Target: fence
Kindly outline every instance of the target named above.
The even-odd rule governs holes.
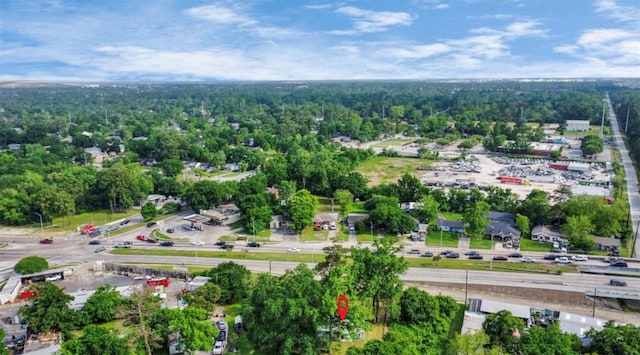
[[[104,270],[112,272],[117,274],[126,276],[141,275],[149,276],[154,277],[167,277],[171,278],[184,280],[188,280],[189,275],[187,271],[169,270],[164,270],[145,267],[141,266],[121,264],[105,263],[104,266]]]

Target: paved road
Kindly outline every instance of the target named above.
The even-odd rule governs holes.
[[[615,113],[608,94],[607,93],[606,99],[609,109],[609,117],[611,121],[611,126],[616,145],[621,155],[622,162],[625,172],[627,187],[627,191],[630,208],[630,215],[633,226],[633,233],[632,238],[638,234],[638,229],[640,222],[640,198],[638,186],[638,180],[634,166],[624,142]],[[640,238],[636,238],[633,257],[637,257],[640,251]]]

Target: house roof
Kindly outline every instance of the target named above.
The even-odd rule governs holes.
[[[606,246],[613,247],[613,246],[620,247],[621,243],[620,244],[620,239],[609,237],[605,237],[597,236],[595,237],[594,238],[594,242],[602,246]]]
[[[441,227],[458,228],[464,228],[463,222],[461,221],[457,221],[442,219],[438,219],[437,225]]]
[[[347,216],[347,222],[350,224],[354,224],[360,221],[362,221],[368,218],[369,216],[368,214],[358,213],[352,213]]]
[[[534,226],[532,230],[532,235],[539,235],[541,234],[553,237],[563,237],[562,233],[558,230],[549,226],[543,225],[537,225],[539,226]]]
[[[314,222],[337,222],[338,220],[338,213],[317,213],[314,218]]]
[[[484,216],[490,220],[497,220],[509,222],[514,222],[515,220],[515,216],[513,213],[503,212],[494,211],[490,211]]]
[[[489,235],[493,235],[519,237],[521,236],[521,231],[516,228],[511,224],[500,221],[490,221],[490,225],[485,228],[485,234]]]
[[[525,319],[529,319],[531,314],[530,307],[518,304],[513,304],[507,303],[500,301],[501,302],[485,299],[481,299],[480,311],[483,313],[490,313],[494,314],[502,310],[506,310],[510,311],[513,315],[519,318]]]

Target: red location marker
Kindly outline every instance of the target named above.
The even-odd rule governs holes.
[[[337,300],[337,310],[340,317],[341,321],[344,321],[345,318],[347,313],[349,304],[348,301],[347,297],[343,295],[340,295]]]

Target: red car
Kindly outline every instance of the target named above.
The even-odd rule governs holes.
[[[509,258],[505,255],[497,255],[499,256],[495,256],[494,255],[493,260],[500,261],[507,261],[508,259]]]
[[[51,244],[53,243],[53,239],[51,239],[47,238],[47,239],[40,240],[39,244]]]
[[[136,238],[141,241],[146,241],[146,237],[143,235],[137,235]]]

